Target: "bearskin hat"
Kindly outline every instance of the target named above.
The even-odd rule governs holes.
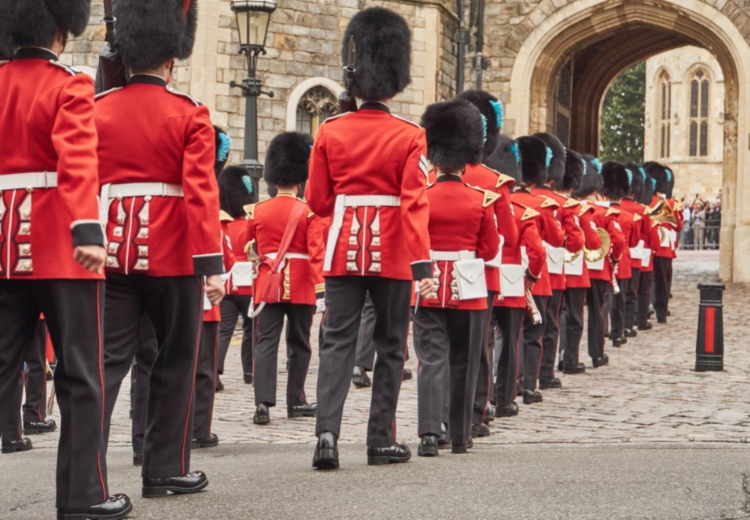
[[[215,150],[216,156],[214,168],[217,178],[223,169],[228,159],[232,141],[230,136],[225,131],[219,127],[214,125],[215,137]]]
[[[264,180],[268,183],[277,186],[288,187],[304,183],[308,177],[308,163],[313,142],[313,138],[309,134],[297,132],[284,132],[273,138],[269,145],[266,155],[264,173]]]
[[[645,167],[643,166],[639,167],[639,169],[645,176],[643,185],[643,189],[640,195],[638,196],[637,201],[643,204],[650,205],[655,192],[656,181],[650,176],[648,174]]]
[[[0,38],[12,47],[21,46],[36,46],[49,47],[53,42],[58,31],[76,36],[82,34],[88,24],[90,12],[90,0],[0,0],[0,32],[4,33]]]
[[[554,135],[549,133],[536,133],[532,135],[542,140],[552,151],[552,158],[549,165],[547,182],[551,184],[561,181],[565,173],[565,163],[566,149],[562,142]]]
[[[541,185],[545,183],[548,175],[548,168],[552,158],[552,151],[541,139],[531,136],[524,136],[517,139],[521,160],[521,164],[522,180],[527,183],[533,183],[537,185]]]
[[[584,198],[589,196],[593,193],[601,191],[603,186],[603,179],[600,172],[602,165],[598,158],[589,154],[581,154],[584,168],[580,187],[573,192],[573,196],[580,198]]]
[[[498,134],[497,144],[491,154],[483,159],[483,163],[487,166],[504,174],[514,178],[517,182],[521,180],[521,158],[517,142],[503,133]]]
[[[455,172],[462,169],[468,164],[475,164],[481,161],[483,148],[484,130],[481,112],[474,106],[465,100],[455,99],[450,101],[440,102],[429,105],[422,117],[421,125],[425,128],[428,158],[432,164],[446,171]]]
[[[640,197],[644,189],[644,185],[646,176],[645,170],[635,163],[626,163],[624,167],[632,173],[632,180],[629,195],[632,195],[633,199],[636,200]]]
[[[253,188],[253,183],[248,171],[244,166],[230,166],[223,169],[219,175],[218,181],[220,200],[220,208],[225,211],[234,218],[242,217],[245,213],[243,206],[257,202],[257,198]]]
[[[484,144],[484,152],[485,156],[489,155],[495,148],[498,142],[497,136],[503,125],[503,105],[496,97],[482,90],[469,90],[461,93],[456,97],[467,101],[477,107],[483,116],[486,126],[486,140]]]
[[[572,150],[567,150],[565,158],[565,163],[564,174],[560,182],[554,186],[559,187],[564,190],[570,190],[575,191],[579,189],[581,185],[584,172],[584,161],[580,154]]]
[[[377,101],[389,99],[401,92],[411,83],[410,71],[411,49],[411,32],[405,20],[393,11],[379,7],[371,7],[356,14],[347,26],[342,44],[342,58],[344,66],[347,66],[349,42],[352,35],[355,45],[355,70],[352,92],[355,97],[368,101]]]
[[[631,178],[634,174],[626,169],[624,165],[618,162],[608,161],[603,164],[601,174],[603,181],[603,186],[599,193],[614,201],[618,201],[627,195],[630,191]]]
[[[663,194],[667,196],[671,196],[672,188],[674,184],[674,176],[671,170],[663,165],[653,161],[645,163],[643,166],[650,177],[654,179],[655,183],[654,191]]]
[[[130,69],[141,70],[154,69],[172,59],[186,59],[192,54],[197,24],[197,0],[117,0],[114,4],[114,15],[117,19],[117,48],[124,65]]]

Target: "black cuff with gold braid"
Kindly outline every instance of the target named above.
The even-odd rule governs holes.
[[[224,274],[223,256],[220,252],[215,254],[195,255],[193,257],[194,273],[197,276],[207,276],[219,274]]]
[[[432,262],[429,260],[424,260],[411,263],[412,274],[413,276],[413,280],[419,280],[427,278],[432,278],[433,274],[432,269]]]
[[[95,245],[105,247],[105,238],[101,224],[96,220],[80,220],[72,223],[71,228],[73,247]]]

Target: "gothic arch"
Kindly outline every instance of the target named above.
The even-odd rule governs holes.
[[[344,89],[340,84],[328,78],[322,77],[317,77],[304,80],[291,92],[287,102],[286,119],[286,131],[294,131],[296,128],[296,117],[298,104],[306,92],[315,87],[320,86],[328,89],[337,97]]]

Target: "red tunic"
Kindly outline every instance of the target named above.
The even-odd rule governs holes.
[[[653,209],[660,200],[664,200],[669,206],[675,214],[676,225],[668,222],[657,223],[659,229],[659,239],[656,244],[652,249],[655,256],[666,258],[676,258],[677,238],[682,229],[682,213],[676,210],[679,206],[676,200],[664,197],[661,193],[653,196],[650,206]]]
[[[605,207],[598,205],[591,205],[594,209],[593,220],[597,228],[604,229],[609,234],[611,242],[610,253],[604,256],[602,270],[596,270],[589,266],[589,278],[600,280],[611,281],[613,277],[613,267],[610,259],[610,255],[617,261],[621,260],[624,250],[627,246],[625,240],[617,222],[617,216],[619,213],[619,209],[609,207]],[[583,204],[588,204],[588,202],[583,202]]]
[[[73,258],[73,247],[81,245],[104,245],[104,237],[98,221],[98,177],[96,148],[97,138],[94,122],[94,87],[91,78],[59,63],[55,54],[48,50],[39,48],[21,48],[13,61],[0,65],[0,212],[0,277],[11,279],[98,279],[103,278],[82,268]],[[25,189],[3,189],[3,183],[11,180],[5,175],[56,172],[57,187]]]
[[[245,246],[249,240],[246,240],[247,222],[247,217],[233,219],[227,214],[222,222],[222,228],[228,239],[231,248],[235,258],[236,262],[248,262],[245,250]],[[228,294],[247,296],[252,296],[253,292],[252,286],[248,286],[236,287],[232,282],[231,276],[228,281]]]
[[[320,218],[311,212],[307,207],[300,220],[288,250],[287,254],[307,255],[308,258],[290,258],[283,263],[284,283],[280,302],[284,303],[316,305],[316,292],[321,293],[324,289],[322,274],[322,259],[325,251],[320,240]],[[278,251],[291,211],[298,198],[288,195],[280,194],[276,197],[254,205],[249,208],[246,235],[246,240],[250,243],[254,241],[256,250],[261,259]],[[254,284],[254,301],[259,302],[264,290],[266,277],[270,267],[264,263],[260,266],[257,278]]]
[[[632,278],[632,260],[630,248],[636,247],[640,240],[640,218],[625,209],[617,202],[612,202],[610,206],[620,210],[617,219],[625,244],[622,256],[618,265],[616,277],[619,279],[627,279]]]
[[[344,207],[343,221],[339,227],[332,219],[331,236],[338,234],[335,246],[327,253],[333,255],[331,269],[324,271],[324,276],[377,276],[406,280],[419,279],[431,276],[430,249],[428,229],[429,211],[425,189],[428,172],[425,133],[418,125],[391,115],[387,107],[380,103],[363,103],[359,111],[330,118],[320,127],[310,156],[310,172],[305,195],[312,210],[321,217],[333,217],[337,196],[387,196],[400,201],[394,205]]]
[[[137,196],[117,198],[117,188],[112,187],[106,229],[108,248],[107,272],[140,273],[156,276],[209,275],[223,273],[220,233],[218,188],[213,168],[215,155],[214,132],[207,108],[188,96],[167,88],[163,79],[151,75],[135,75],[126,87],[109,91],[97,96],[96,121],[99,137],[100,184],[163,183],[181,187],[185,196]]]
[[[445,175],[437,178],[436,183],[428,187],[427,192],[430,208],[429,231],[433,252],[444,252],[473,251],[478,259],[489,261],[495,258],[498,252],[500,243],[495,221],[495,208],[496,194],[464,184],[459,176]],[[437,290],[431,297],[422,299],[421,306],[437,308],[449,308],[465,310],[481,310],[487,308],[487,298],[459,300],[456,285],[453,261],[438,260],[432,262],[433,276]],[[417,301],[413,295],[412,306]]]
[[[640,239],[640,252],[646,251],[651,249],[651,242],[650,238],[651,232],[651,221],[648,207],[635,201],[630,198],[625,198],[620,201],[621,207],[639,217],[637,223],[639,227]],[[648,272],[653,270],[653,263],[648,259],[645,269],[644,268],[642,259],[632,258],[632,267]]]
[[[578,217],[585,240],[585,248],[591,250],[596,250],[600,248],[602,244],[601,238],[597,232],[597,227],[594,221],[594,207],[586,204],[581,204],[577,207],[578,211]],[[569,274],[571,273],[566,271],[566,288],[587,288],[591,287],[588,267],[584,259],[581,259],[581,263],[582,275]]]
[[[527,262],[526,272],[536,279],[540,279],[546,267],[546,251],[543,245],[537,224],[542,216],[532,208],[527,208],[513,201],[512,207],[519,233],[519,239],[515,246],[503,247],[503,266],[522,266],[524,259],[524,251]],[[503,307],[526,308],[526,296],[504,297],[498,294],[493,306]]]

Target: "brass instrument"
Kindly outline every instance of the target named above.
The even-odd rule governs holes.
[[[614,295],[618,295],[621,291],[617,280],[618,267],[618,263],[613,263],[613,272],[612,277],[610,281],[612,286],[613,292]]]
[[[564,259],[564,263],[569,264],[570,264],[576,261],[580,256],[580,255],[584,253],[584,249],[580,250],[580,251],[573,253],[566,250],[565,253]]]
[[[585,259],[589,262],[597,262],[601,260],[609,253],[611,245],[611,239],[608,232],[602,228],[597,228],[597,233],[600,237],[602,242],[601,246],[595,250],[591,250],[584,248]]]
[[[526,309],[530,316],[532,320],[532,324],[536,325],[541,324],[543,320],[540,312],[533,297],[531,287],[526,287]]]
[[[661,199],[650,212],[651,220],[661,223],[669,223],[674,226],[677,226],[677,218],[673,210],[665,199]]]

